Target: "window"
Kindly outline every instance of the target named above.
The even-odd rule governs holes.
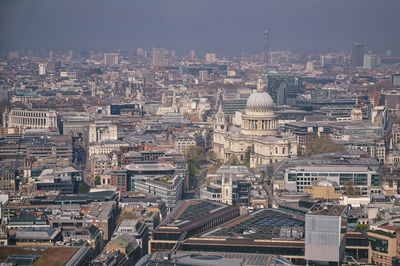
[[[372,250],[377,251],[377,252],[388,253],[388,242],[387,240],[371,237],[369,237],[370,242],[371,244]]]

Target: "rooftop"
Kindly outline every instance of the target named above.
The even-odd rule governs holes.
[[[307,214],[307,215],[311,215],[330,216],[341,216],[346,209],[346,206],[327,204],[325,204],[317,203],[313,205],[313,206],[309,211]]]
[[[305,223],[303,217],[290,213],[275,209],[263,209],[244,216],[241,216],[203,234],[198,238],[219,238],[242,239],[254,240],[283,239],[303,239],[304,235],[304,227]]]
[[[176,207],[164,220],[160,225],[158,229],[163,231],[165,230],[184,231],[190,228],[195,227],[214,217],[236,210],[238,208],[231,206],[216,202],[204,200],[187,200],[177,202]]]
[[[174,166],[170,164],[131,164],[124,167],[129,171],[170,171],[175,170]]]
[[[201,252],[179,251],[172,256],[170,260],[163,260],[167,254],[166,252],[157,252],[149,254],[141,259],[137,264],[138,266],[173,265],[211,265],[230,266],[253,265],[293,265],[287,260],[279,256],[263,254],[239,253],[215,252]]]

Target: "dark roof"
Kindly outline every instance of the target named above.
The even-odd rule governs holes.
[[[249,240],[265,240],[274,239],[299,240],[304,239],[304,228],[305,226],[304,217],[294,214],[275,209],[263,209],[244,216],[241,216],[205,233],[198,237],[201,238],[211,238],[215,237]]]
[[[181,233],[190,230],[208,222],[209,221],[217,217],[222,216],[236,211],[239,213],[238,207],[223,204],[221,203],[205,200],[187,200],[185,201],[178,201],[175,208],[164,220],[155,231],[162,232],[172,232]]]

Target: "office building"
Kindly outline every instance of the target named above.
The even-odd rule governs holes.
[[[118,65],[119,61],[119,54],[117,53],[105,53],[104,56],[104,61],[105,65],[111,66],[114,65]]]
[[[378,65],[378,56],[376,55],[364,55],[363,62],[363,68],[366,69],[376,69]]]
[[[304,80],[300,77],[292,75],[282,74],[268,74],[267,79],[267,91],[270,95],[275,103],[279,106],[284,105],[292,105],[296,104],[296,98],[298,94],[303,92],[303,86]]]
[[[111,104],[106,107],[107,113],[107,114],[111,116],[120,115],[127,115],[135,117],[142,117],[143,115],[143,105],[144,103],[140,101],[132,101],[134,102],[126,103],[119,103]]]
[[[309,211],[306,215],[305,222],[305,259],[310,263],[314,263],[318,264],[323,263],[334,263],[338,264],[343,261],[346,242],[345,236],[347,227],[346,218],[346,206],[323,204],[316,203]]]
[[[154,67],[167,66],[168,64],[167,59],[166,57],[167,53],[166,49],[162,48],[158,48],[154,47],[153,50],[152,64]]]
[[[391,76],[391,80],[392,86],[400,86],[400,73],[396,74],[394,74]]]
[[[361,67],[363,66],[364,56],[364,44],[360,43],[353,43],[352,47],[351,56],[351,62],[350,62],[352,67]]]
[[[46,75],[47,71],[46,67],[47,68],[46,64],[42,63],[40,63],[39,66],[39,75],[44,76],[42,75]]]
[[[152,194],[161,198],[161,199],[166,205],[170,212],[175,206],[176,202],[182,198],[183,192],[184,183],[184,179],[183,175],[177,174],[170,176],[136,176],[132,178],[132,190],[138,192],[144,192]],[[129,170],[129,166],[127,166],[128,172]]]

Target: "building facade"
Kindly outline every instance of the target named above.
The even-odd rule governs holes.
[[[4,115],[5,121],[3,119],[4,127],[12,128],[27,129],[25,128],[40,129],[57,128],[57,115],[55,111],[33,110],[12,109],[9,113],[5,112]]]
[[[277,117],[274,111],[275,105],[271,97],[268,93],[262,91],[261,79],[259,79],[256,93],[251,94],[247,101],[245,114],[242,117],[242,124],[240,129],[235,128],[229,131],[225,122],[225,116],[220,106],[214,125],[214,139],[213,150],[216,158],[224,162],[228,162],[231,156],[236,156],[239,163],[244,163],[249,154],[250,148],[250,167],[273,163],[297,156],[297,149],[298,145],[295,136],[288,134],[282,135],[277,132]]]

